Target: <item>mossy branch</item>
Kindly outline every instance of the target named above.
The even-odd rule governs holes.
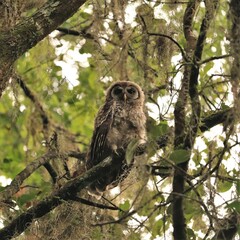
[[[114,169],[114,163],[111,158],[107,158],[99,164],[88,171],[72,180],[68,181],[63,187],[53,193],[45,199],[29,209],[20,215],[15,219],[7,226],[0,230],[0,239],[5,240],[11,239],[12,237],[16,237],[29,227],[33,220],[41,217],[45,215],[55,208],[60,205],[65,201],[74,199],[74,196],[89,185],[106,174],[105,170],[110,168]]]
[[[8,79],[11,73],[9,70],[14,62],[23,54],[34,46],[43,39],[60,25],[74,14],[87,0],[74,0],[70,1],[66,0],[49,0],[30,17],[26,18],[18,24],[13,27],[7,31],[0,32],[0,43],[1,47],[0,54],[0,96],[6,87]]]

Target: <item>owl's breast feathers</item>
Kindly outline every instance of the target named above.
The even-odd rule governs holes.
[[[146,133],[145,128],[146,118],[143,112],[139,111],[141,109],[137,109],[137,111],[134,111],[131,106],[125,105],[127,106],[116,106],[115,114],[114,115],[112,124],[107,136],[107,144],[111,146],[111,148],[115,151],[118,149],[126,148],[127,146],[131,141],[132,140],[136,138],[140,140],[146,140]]]

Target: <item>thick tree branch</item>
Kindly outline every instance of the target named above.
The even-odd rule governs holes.
[[[12,180],[11,184],[6,187],[0,194],[0,202],[3,201],[7,200],[13,196],[13,195],[19,191],[21,185],[24,181],[27,178],[35,171],[40,167],[45,164],[49,162],[52,159],[59,157],[59,153],[53,152],[48,152],[31,163],[23,170]]]
[[[189,82],[191,66],[191,57],[194,50],[196,39],[196,38],[193,33],[192,24],[194,16],[200,2],[200,0],[195,0],[193,1],[189,1],[186,9],[184,14],[183,23],[183,28],[186,41],[187,45],[186,50],[186,54],[183,55],[187,55],[186,62],[189,63],[185,65],[183,76],[181,90],[180,88],[178,99],[176,103],[174,111],[175,123],[175,134],[174,145],[177,149],[179,145],[184,142],[185,136],[184,137],[185,133],[186,118],[185,120],[186,114],[185,110],[188,102]]]
[[[184,175],[183,173],[187,171],[187,167],[186,163],[179,165],[179,168],[174,168],[174,175],[172,187],[172,195],[174,199],[173,204],[173,212],[172,216],[173,220],[173,235],[175,240],[186,240],[186,229],[185,220],[183,212],[183,199],[182,195],[184,191]],[[175,124],[175,128],[174,149],[179,149],[184,142],[186,137],[185,135],[187,130],[186,127],[186,109],[188,101],[189,84],[191,64],[186,64],[184,70],[181,89],[180,88],[178,99],[175,106],[174,112]],[[190,59],[195,45],[195,37],[192,28],[192,24],[196,9],[199,4],[199,0],[190,1],[189,2],[185,11],[183,22],[183,28],[185,37],[187,44],[186,53]],[[189,59],[186,63],[191,63]]]
[[[201,118],[201,122],[199,127],[202,133],[203,132],[204,132],[219,124],[224,124],[224,126],[230,125],[234,118],[234,109],[232,108],[228,108],[230,109],[219,110],[215,112],[210,114],[206,114],[207,116]]]
[[[199,66],[193,65],[192,65],[191,69],[189,85],[189,95],[191,99],[192,112],[191,121],[191,127],[189,130],[187,138],[185,143],[187,147],[191,149],[194,143],[196,135],[198,130],[200,118],[201,110],[201,106],[199,98],[198,89],[197,91],[199,72]],[[193,58],[194,62],[197,62],[201,60],[204,45],[209,27],[212,19],[213,19],[215,11],[217,7],[218,3],[219,2],[215,0],[213,1],[205,1],[206,7],[205,5],[206,11],[206,13],[201,25],[200,32],[197,41]]]
[[[175,149],[181,148],[189,151],[193,147],[199,126],[200,122],[201,106],[199,98],[198,89],[197,91],[199,72],[199,66],[193,64],[185,67],[183,82],[175,108],[174,114],[175,118],[175,142],[174,140]],[[207,32],[214,14],[218,1],[205,1],[206,7],[205,5],[206,13],[203,19],[197,41],[196,40],[192,28],[192,23],[197,7],[199,4],[199,0],[194,1],[190,1],[186,9],[184,17],[184,32],[188,45],[188,53],[190,54],[194,51],[193,58],[193,63],[200,61]],[[173,193],[180,195],[176,197],[173,202],[173,224],[174,230],[173,234],[175,240],[183,240],[187,239],[185,221],[183,209],[183,198],[181,195],[184,192],[184,183],[185,181],[183,172],[187,172],[188,166],[188,160],[178,165],[179,169],[175,169],[173,181]],[[192,109],[189,126],[185,126],[185,111],[187,99],[187,94],[189,94],[191,102],[191,109]]]
[[[6,240],[10,239],[14,236],[17,236],[23,232],[31,224],[34,219],[42,217],[61,204],[65,201],[73,199],[76,194],[93,182],[102,177],[106,174],[106,170],[110,169],[114,170],[115,167],[120,167],[109,158],[105,159],[105,160],[82,175],[68,182],[61,188],[57,191],[52,194],[44,200],[40,202],[36,205],[32,207],[22,214],[20,215],[8,225],[0,230],[0,239]]]
[[[10,60],[12,62],[16,60],[20,56],[35,45],[44,38],[61,24],[73,15],[87,0],[74,0],[70,1],[64,0],[50,0],[45,3],[41,8],[30,17],[25,19],[21,22],[8,31],[0,33],[0,43],[4,43],[6,44],[1,44],[3,48],[1,52],[0,57],[2,59]],[[11,53],[9,57],[10,51]]]
[[[236,111],[235,117],[236,119],[240,119],[239,109],[240,103],[240,51],[240,2],[237,0],[231,0],[230,3],[230,7],[229,14],[232,22],[231,31],[231,51],[233,58],[233,60],[231,70],[231,77],[232,91],[234,98],[234,103],[235,113]]]
[[[30,49],[34,46],[60,25],[74,14],[87,0],[74,0],[70,1],[66,0],[49,0],[36,12],[30,17],[25,19],[21,22],[8,31],[0,32],[0,43],[1,47],[0,54],[0,97],[6,86],[10,73],[9,70],[11,66],[17,58]]]
[[[183,25],[184,35],[187,42],[187,48],[189,48],[190,52],[195,46],[196,38],[193,32],[193,28],[192,28],[194,16],[195,16],[196,9],[197,9],[201,1],[199,0],[196,0],[192,1],[188,1],[188,4],[184,14],[183,21]]]

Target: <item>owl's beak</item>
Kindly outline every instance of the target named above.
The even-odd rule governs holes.
[[[127,96],[125,92],[123,95],[124,102],[126,102],[127,98]]]

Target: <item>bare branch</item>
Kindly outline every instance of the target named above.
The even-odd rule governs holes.
[[[94,39],[93,35],[90,35],[92,34],[86,32],[86,30],[79,31],[73,30],[66,28],[60,27],[55,30],[57,30],[62,33],[69,35],[76,36],[81,36],[88,39]]]
[[[179,49],[184,60],[187,61],[188,61],[188,59],[185,53],[185,52],[179,43],[174,39],[170,36],[165,34],[158,33],[154,33],[148,32],[146,33],[150,36],[160,36],[168,39],[172,41]]]
[[[16,76],[16,80],[19,85],[22,89],[24,93],[34,104],[38,111],[40,115],[42,120],[43,128],[45,130],[49,129],[48,128],[49,121],[50,121],[48,116],[46,112],[43,107],[43,106],[37,98],[37,97],[29,88],[24,82],[20,76]]]
[[[231,57],[231,54],[227,54],[219,56],[214,56],[201,61],[202,62],[197,62],[197,66],[198,64],[199,66],[207,63],[212,61],[226,58]]]
[[[69,199],[73,201],[79,202],[84,204],[87,205],[95,207],[102,209],[116,210],[120,210],[118,209],[120,208],[112,206],[108,206],[94,202],[88,200],[75,196],[71,196]]]

